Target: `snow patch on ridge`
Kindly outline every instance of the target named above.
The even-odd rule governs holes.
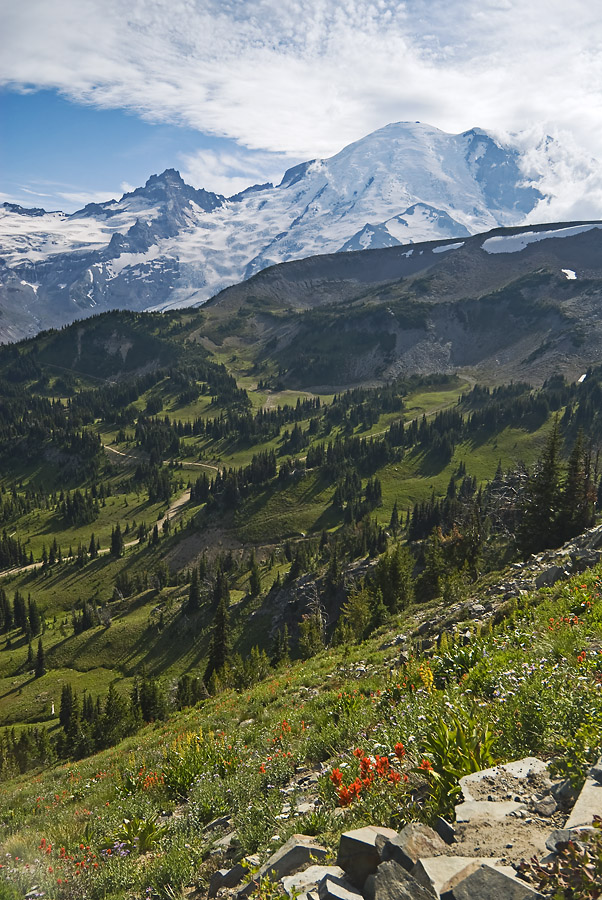
[[[489,254],[518,252],[522,251],[528,244],[548,239],[570,237],[594,229],[601,229],[602,225],[593,224],[561,228],[547,231],[525,232],[515,235],[506,235],[489,238],[480,246]]]
[[[432,253],[441,253],[446,252],[449,250],[458,249],[464,246],[465,242],[456,242],[458,243],[449,244],[433,248]]]

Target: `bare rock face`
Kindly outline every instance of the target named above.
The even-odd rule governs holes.
[[[433,893],[419,883],[401,866],[393,860],[388,860],[380,864],[375,873],[369,876],[366,882],[364,893],[367,900],[433,900]]]
[[[323,859],[327,854],[327,850],[310,836],[298,834],[293,834],[290,839],[273,854],[261,868],[253,880],[244,885],[238,893],[239,898],[248,896],[255,888],[267,874],[273,880],[278,880],[313,861]]]
[[[488,865],[484,865],[463,879],[454,888],[441,894],[441,900],[543,900],[543,896],[532,889],[525,884]]]
[[[381,838],[377,840],[377,847],[380,851],[383,861],[393,860],[409,872],[421,857],[433,857],[446,852],[446,844],[432,828],[420,823],[410,823],[404,827],[400,833],[391,838],[385,839]]]
[[[397,833],[392,829],[373,826],[366,827],[346,832],[341,836],[338,853],[337,864],[346,872],[353,884],[361,889],[369,875],[375,873],[381,858],[377,845],[377,841],[380,837],[383,842],[390,838],[396,837]]]

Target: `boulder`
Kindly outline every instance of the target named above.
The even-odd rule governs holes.
[[[546,840],[545,845],[548,850],[552,853],[556,853],[564,849],[571,841],[577,844],[575,832],[574,833],[568,829],[559,829],[552,832],[551,833]]]
[[[567,809],[573,806],[578,796],[577,792],[573,787],[569,779],[567,779],[553,785],[550,792],[560,807]]]
[[[455,843],[456,839],[456,835],[454,827],[442,817],[438,816],[433,823],[433,827],[435,831],[444,842],[449,845]]]
[[[598,780],[597,773],[602,765],[602,759],[588,773],[581,791],[565,824],[565,829],[571,829],[587,827],[591,827],[594,816],[602,816],[602,783]]]
[[[543,900],[543,896],[524,883],[488,865],[482,865],[477,870],[472,872],[458,882],[455,886],[441,894],[441,900]]]
[[[260,869],[253,880],[244,885],[238,893],[239,898],[248,896],[255,888],[267,874],[273,880],[278,880],[313,861],[323,859],[327,854],[327,850],[310,836],[299,834],[294,834],[274,853]]]
[[[318,894],[319,900],[363,900],[363,894],[347,881],[327,874],[320,883],[318,887]]]
[[[208,891],[208,897],[215,897],[221,888],[231,888],[237,886],[246,876],[248,871],[246,866],[239,863],[230,869],[221,869],[214,872],[210,879]]]
[[[390,838],[379,838],[376,845],[383,861],[393,860],[409,872],[421,857],[431,857],[446,853],[446,844],[432,828],[421,823],[410,823],[404,827],[400,833]]]
[[[380,856],[377,846],[377,838],[386,839],[398,836],[394,829],[372,826],[365,827],[345,832],[341,836],[338,849],[337,864],[346,872],[353,884],[361,889],[369,875],[375,872],[380,861]]]
[[[411,870],[411,874],[415,880],[430,891],[435,897],[439,897],[441,893],[451,890],[455,885],[485,863],[492,865],[499,860],[481,858],[440,856],[433,858],[424,858],[419,860]]]
[[[239,845],[238,837],[236,832],[232,831],[218,839],[214,842],[211,851],[211,855],[230,854],[235,852]]]
[[[536,588],[551,586],[562,578],[567,577],[567,574],[561,566],[553,565],[538,574],[535,579]]]
[[[504,781],[508,775],[522,781],[534,775],[547,775],[547,764],[535,757],[526,757],[521,759],[479,771],[462,777],[459,782],[464,800],[475,800],[479,798],[478,788],[485,782],[488,786],[488,790],[493,790],[497,781]]]
[[[467,823],[485,820],[494,821],[501,821],[511,814],[514,814],[525,809],[524,804],[514,801],[505,801],[469,800],[456,806],[455,809],[457,823]]]
[[[534,810],[541,816],[550,817],[557,811],[557,804],[555,800],[551,795],[547,795],[533,804]]]
[[[280,880],[284,889],[289,896],[296,896],[300,893],[305,893],[309,891],[316,893],[319,884],[328,874],[337,878],[342,878],[344,874],[343,870],[337,866],[327,866],[313,865],[298,873],[286,876]]]
[[[433,894],[419,883],[402,867],[392,860],[381,862],[374,874],[369,875],[365,885],[364,894],[366,900],[433,900]]]

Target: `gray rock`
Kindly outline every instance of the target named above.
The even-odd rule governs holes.
[[[463,879],[451,889],[441,894],[441,900],[543,900],[542,896],[527,885],[488,865],[484,865]]]
[[[455,806],[456,818],[457,823],[464,823],[475,822],[480,820],[501,821],[511,814],[516,814],[522,812],[525,808],[523,804],[513,801],[490,801],[484,800],[480,801],[470,800]]]
[[[377,848],[377,838],[385,839],[397,836],[396,832],[392,829],[373,826],[367,826],[362,828],[349,831],[342,834],[339,843],[337,863],[347,873],[353,884],[361,889],[369,875],[375,872],[380,861],[380,855]]]
[[[289,896],[297,895],[300,892],[317,892],[318,884],[328,875],[341,879],[344,875],[343,870],[337,866],[327,866],[313,865],[300,872],[286,876],[280,880],[284,889]]]
[[[231,824],[232,820],[230,816],[222,816],[222,817],[215,819],[210,822],[203,828],[203,833],[208,832],[222,827],[226,827]]]
[[[444,842],[449,845],[455,843],[456,839],[456,833],[454,827],[442,817],[438,816],[433,823],[433,827],[435,831]]]
[[[393,860],[409,872],[421,857],[432,857],[445,853],[446,845],[439,835],[431,828],[421,823],[410,823],[404,827],[400,833],[390,838],[379,838],[376,845],[383,861]]]
[[[594,816],[602,816],[602,785],[592,773],[591,769],[586,778],[582,789],[565,824],[565,828],[569,829],[574,828],[581,828],[585,826],[591,826]],[[600,768],[602,761],[598,761],[598,763],[592,768],[596,770]]]
[[[318,887],[318,895],[321,900],[363,900],[363,894],[347,881],[327,874],[320,883]]]
[[[536,576],[535,583],[537,588],[540,588],[553,585],[559,580],[567,575],[562,567],[557,565],[553,565],[541,572]]]
[[[492,865],[499,860],[481,858],[440,856],[433,858],[421,858],[412,869],[411,874],[418,882],[429,890],[435,897],[439,897],[441,893],[451,890],[457,883],[479,868],[482,864],[487,863]]]
[[[230,869],[220,869],[213,873],[210,880],[208,891],[208,897],[215,897],[221,888],[231,888],[237,886],[246,876],[248,871],[246,866],[239,863]]]
[[[478,792],[472,788],[479,788],[485,781],[490,788],[499,780],[504,782],[509,775],[519,780],[525,780],[534,775],[542,776],[547,775],[547,764],[535,757],[526,757],[505,764],[478,771],[462,777],[459,783],[465,800],[477,800]]]
[[[376,873],[369,876],[365,884],[364,893],[366,900],[433,900],[433,894],[419,883],[402,867],[392,860],[380,863]]]
[[[253,880],[244,885],[238,893],[238,897],[248,896],[255,888],[267,874],[273,880],[278,880],[312,861],[323,859],[327,854],[326,849],[315,841],[313,837],[305,835],[294,834],[274,853],[260,869]]]
[[[570,841],[575,842],[575,834],[568,829],[559,829],[552,832],[551,833],[546,840],[545,845],[548,850],[552,853],[556,853],[565,848]]]
[[[232,831],[215,841],[212,847],[211,854],[216,855],[224,853],[233,853],[238,848],[239,844],[237,833],[236,831]]]
[[[551,789],[551,794],[559,805],[560,806],[566,809],[573,806],[578,796],[577,792],[573,787],[569,779],[564,780],[564,781],[554,784]]]
[[[557,804],[555,800],[551,795],[547,795],[533,804],[535,810],[539,815],[547,817],[551,816],[557,811]]]

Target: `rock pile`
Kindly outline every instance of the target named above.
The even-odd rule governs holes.
[[[438,819],[433,828],[417,822],[407,824],[400,832],[374,825],[347,831],[340,838],[335,865],[325,865],[328,849],[308,835],[295,834],[259,867],[259,860],[248,860],[257,865],[251,878],[248,865],[238,863],[230,869],[221,869],[212,876],[208,897],[227,895],[243,900],[251,895],[265,878],[280,885],[285,893],[300,900],[487,900],[542,900],[542,896],[517,875],[520,862],[536,855],[543,861],[552,861],[568,840],[578,840],[581,831],[589,828],[595,815],[602,815],[602,760],[592,768],[578,797],[567,782],[551,782],[545,762],[535,758],[527,758],[465,776],[460,782],[463,801],[456,806],[456,825]]]

